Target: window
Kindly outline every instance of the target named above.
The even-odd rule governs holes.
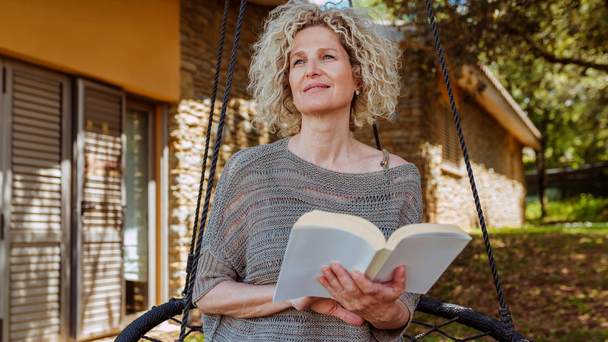
[[[150,165],[151,145],[150,147],[151,122],[150,118],[152,110],[137,102],[129,101],[126,112],[125,125],[126,146],[125,151],[125,182],[127,209],[125,214],[124,237],[123,247],[124,251],[124,275],[126,299],[125,304],[126,314],[128,315],[146,310],[149,306],[150,300],[150,282],[154,280],[150,276],[150,234],[152,226],[150,220],[150,183],[152,179],[149,171]]]
[[[444,162],[447,162],[457,166],[459,165],[461,150],[460,152],[459,140],[457,136],[456,128],[451,111],[446,111],[443,116],[442,147],[442,158]]]
[[[453,166],[460,169],[461,150],[451,109],[447,92],[443,83],[442,79],[438,78],[437,85],[440,92],[440,95],[437,100],[439,104],[436,115],[437,142],[442,146],[442,159],[443,163],[450,167]],[[463,101],[462,96],[458,87],[454,87],[453,92],[454,98],[462,120]]]

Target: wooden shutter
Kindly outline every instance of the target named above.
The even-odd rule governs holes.
[[[446,112],[445,121],[445,139],[443,153],[443,158],[448,161],[459,166],[460,154],[459,140],[457,135],[456,126],[454,122],[452,112]]]
[[[79,242],[77,268],[80,277],[78,287],[78,339],[82,339],[117,332],[123,315],[123,259],[122,246],[123,206],[124,202],[122,178],[123,168],[122,154],[123,150],[122,125],[125,102],[123,93],[114,89],[80,80],[78,85],[79,93],[79,104],[78,161],[79,177],[78,181],[79,195],[77,206],[80,213],[78,235]]]
[[[437,121],[436,130],[438,141],[441,145],[442,149],[442,159],[444,163],[448,163],[456,166],[460,165],[460,160],[461,152],[457,135],[456,128],[450,108],[443,105],[438,106],[439,110],[434,114]]]
[[[457,166],[460,166],[461,150],[459,140],[457,135],[456,126],[454,122],[448,94],[442,77],[437,77],[436,80],[440,95],[437,99],[438,105],[436,116],[437,122],[436,129],[440,143],[442,147],[442,158],[443,162]],[[453,87],[453,94],[455,102],[461,116],[461,124],[463,124],[464,118],[463,95],[459,87]]]
[[[6,127],[2,151],[6,176],[3,188],[3,212],[5,216],[8,269],[8,341],[51,341],[62,340],[62,333],[66,333],[62,313],[62,304],[66,305],[66,293],[62,289],[66,270],[62,260],[66,255],[66,241],[68,236],[69,206],[69,162],[63,162],[69,159],[69,80],[63,76],[16,63],[4,63],[6,79],[3,112]]]

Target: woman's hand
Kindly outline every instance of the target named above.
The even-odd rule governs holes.
[[[349,324],[358,326],[363,324],[364,320],[358,315],[345,309],[333,299],[306,296],[308,297],[302,297],[295,299],[289,301],[294,308],[300,311],[308,308],[309,309],[318,313],[333,316],[338,318]]]
[[[355,314],[368,321],[377,327],[401,327],[409,320],[409,312],[403,303],[398,300],[400,296],[405,290],[406,271],[404,266],[400,266],[395,269],[392,280],[384,283],[377,283],[370,280],[363,274],[359,272],[349,272],[337,262],[322,268],[322,275],[317,279],[323,285],[337,302],[346,310]]]

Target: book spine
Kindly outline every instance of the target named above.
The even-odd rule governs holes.
[[[389,257],[392,251],[387,249],[382,249],[377,251],[369,265],[366,270],[365,274],[368,278],[372,280],[375,278],[382,268],[382,267]]]

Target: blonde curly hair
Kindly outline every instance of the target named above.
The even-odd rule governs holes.
[[[289,56],[296,34],[303,29],[312,26],[324,26],[337,33],[342,45],[349,55],[354,78],[361,81],[361,93],[355,97],[351,106],[350,131],[362,127],[365,122],[371,125],[376,117],[384,117],[392,121],[400,90],[399,70],[400,52],[395,43],[381,35],[367,13],[349,8],[322,10],[319,6],[300,0],[292,0],[271,11],[264,27],[264,31],[253,47],[253,54],[249,75],[250,81],[248,89],[256,103],[257,114],[253,121],[254,125],[258,122],[265,123],[273,134],[278,127],[280,137],[298,133],[301,127],[301,115],[295,107],[289,84]]]

